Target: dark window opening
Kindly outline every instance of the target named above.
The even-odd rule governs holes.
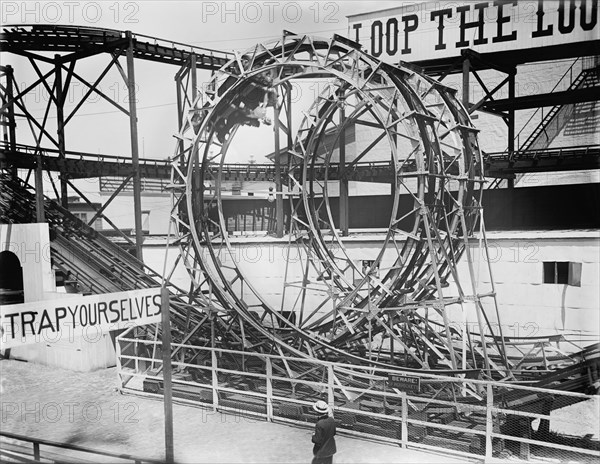
[[[567,262],[557,262],[556,265],[556,283],[561,284],[568,284],[569,267],[569,263]]]
[[[565,262],[543,262],[543,284],[565,284],[575,286],[581,286],[581,263]]]

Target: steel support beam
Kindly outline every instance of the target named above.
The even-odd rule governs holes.
[[[54,57],[55,67],[55,83],[54,87],[57,121],[57,134],[59,157],[59,162],[61,167],[59,176],[60,182],[60,203],[63,208],[68,209],[68,196],[67,181],[68,175],[64,166],[65,154],[65,138],[64,107],[64,103],[62,74],[62,70],[60,62],[60,55],[56,54]]]
[[[509,153],[514,152],[515,146],[515,109],[508,109],[508,116],[506,120],[508,127],[508,142],[507,149]],[[509,100],[515,100],[515,79],[516,73],[514,73],[509,76],[508,89],[508,95]],[[515,181],[514,177],[507,178],[508,188],[514,188]]]
[[[14,110],[14,101],[13,99],[14,89],[13,83],[14,75],[12,66],[6,66],[4,71],[6,82],[6,99],[7,105],[5,123],[7,124],[8,130],[5,126],[5,140],[11,150],[14,150],[16,146],[16,126]],[[11,171],[13,176],[17,177],[17,168],[13,167]]]
[[[276,217],[276,236],[279,238],[283,237],[283,202],[282,189],[281,166],[281,162],[280,158],[281,154],[280,139],[280,108],[278,100],[274,106],[274,142],[275,146],[274,149],[275,155],[274,159],[275,163],[275,183],[276,197],[275,201]]]
[[[462,66],[462,102],[466,110],[470,113],[469,103],[470,81],[469,76],[470,78],[470,62],[469,58],[464,58]]]
[[[339,223],[342,236],[348,236],[349,232],[349,183],[345,172],[346,158],[345,118],[344,104],[343,97],[344,99],[343,91],[339,91],[338,98],[340,99],[339,120],[340,127],[339,144]]]
[[[170,300],[169,290],[164,285],[161,289],[161,314],[162,336],[162,344],[163,370],[164,392],[165,440],[165,462],[170,464],[174,462],[174,443],[173,420],[172,383],[172,371],[171,358],[172,354],[171,339],[171,329],[169,299]]]
[[[542,94],[495,100],[495,101],[484,104],[483,109],[490,111],[495,111],[520,110],[543,107],[549,107],[561,105],[580,103],[598,100],[598,94],[599,90],[597,86],[587,88]]]
[[[110,197],[101,207],[92,218],[92,219],[88,221],[88,226],[92,226],[97,219],[102,217],[105,218],[103,212],[112,202],[125,187],[129,182],[132,176],[131,175],[124,179],[120,186],[116,189]]]
[[[44,196],[43,183],[43,163],[41,154],[38,149],[38,154],[36,158],[37,162],[36,163],[34,179],[35,185],[36,213],[36,220],[39,224],[45,222]]]
[[[134,219],[135,229],[136,257],[143,262],[142,249],[143,242],[142,227],[141,194],[141,179],[139,167],[139,150],[137,120],[137,107],[136,102],[137,98],[135,86],[134,61],[134,54],[133,41],[130,30],[127,34],[129,41],[126,55],[127,65],[127,82],[129,106],[130,135],[131,141],[131,147],[133,174]]]
[[[204,194],[204,187],[200,169],[200,165],[201,161],[199,159],[198,147],[194,145],[192,155],[194,166],[194,174],[192,180],[194,200],[194,205],[203,205],[202,199]],[[186,90],[191,92],[191,98],[189,102],[190,107],[188,109],[192,108],[197,96],[197,84],[196,61],[196,57],[191,54],[189,61],[189,66],[187,76],[187,81]],[[195,211],[191,210],[190,214],[200,214],[200,211]],[[188,89],[190,85],[192,89]]]

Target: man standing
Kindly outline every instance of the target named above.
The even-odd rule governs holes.
[[[334,437],[336,433],[336,423],[332,415],[332,411],[326,402],[319,400],[313,405],[313,409],[321,415],[318,418],[312,438],[312,442],[314,443],[312,464],[332,464],[333,460],[333,456],[336,452],[336,445]]]

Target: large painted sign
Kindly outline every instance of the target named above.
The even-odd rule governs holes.
[[[93,340],[98,339],[98,335],[115,330],[152,323],[161,322],[161,301],[160,288],[155,288],[105,294],[45,300],[20,304],[0,306],[0,349],[42,342],[55,342],[61,339],[83,336]]]
[[[433,59],[459,57],[462,49],[470,48],[480,53],[487,53],[571,44],[600,39],[600,29],[598,22],[598,0],[524,1],[497,0],[486,2],[450,2],[404,3],[397,8],[349,16],[348,37],[360,43],[367,52],[387,62],[410,61],[420,61]]]

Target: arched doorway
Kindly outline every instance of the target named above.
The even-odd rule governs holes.
[[[23,280],[23,275],[21,263],[17,255],[10,251],[2,251],[0,254],[0,305],[6,305],[24,303]],[[10,349],[6,349],[2,356],[7,359],[10,355]]]
[[[0,304],[8,304],[23,303],[23,273],[19,258],[16,254],[10,251],[2,251],[0,254]]]

